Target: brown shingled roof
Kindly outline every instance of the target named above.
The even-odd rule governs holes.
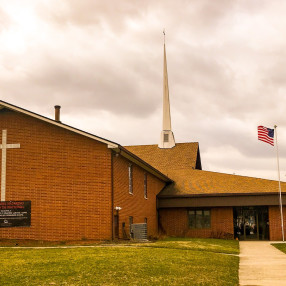
[[[191,143],[176,143],[175,147],[168,149],[162,149],[157,146],[159,145],[144,145],[128,146],[124,146],[127,150],[133,153],[166,175],[171,177],[173,170],[190,169],[201,169],[201,166],[199,150],[199,145],[196,141]]]
[[[226,174],[201,170],[200,156],[199,151],[199,145],[196,141],[195,143],[179,143],[174,147],[170,149],[162,149],[158,148],[158,145],[149,145],[127,146],[125,148],[139,157],[172,179],[175,183],[168,185],[160,192],[159,197],[163,198],[164,197],[196,195],[237,194],[264,193],[278,193],[278,182],[276,181],[250,177]],[[282,192],[286,192],[286,183],[281,183]]]
[[[171,178],[176,182],[163,189],[159,195],[159,197],[179,196],[184,196],[198,194],[216,194],[259,193],[278,193],[278,181],[269,180],[257,178],[235,175],[226,174],[207,171],[186,169],[184,170],[173,171]],[[286,184],[284,181],[281,185],[282,192],[286,192]]]

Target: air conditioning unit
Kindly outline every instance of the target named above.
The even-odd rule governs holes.
[[[136,224],[131,224],[131,238],[135,239],[136,240],[147,241],[147,223],[138,223]]]

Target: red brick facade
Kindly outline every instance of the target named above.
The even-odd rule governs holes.
[[[282,239],[281,217],[280,212],[280,208],[277,206],[269,206],[269,230],[270,240],[276,240],[281,241]],[[283,219],[284,229],[284,236],[286,239],[286,208],[284,205],[283,208],[283,213],[284,221]]]
[[[226,237],[230,238],[230,235],[226,234],[234,234],[233,221],[233,207],[225,207],[223,208],[211,208],[211,229],[190,229],[188,225],[188,213],[186,208],[176,208],[162,209],[159,211],[160,223],[163,233],[170,236],[187,237],[195,237],[208,238],[215,237],[222,238]],[[272,242],[276,240],[281,241],[282,239],[281,225],[280,212],[280,208],[277,206],[269,206],[269,238]],[[284,235],[286,238],[286,207],[283,207],[284,221]]]
[[[211,208],[211,228],[207,229],[190,229],[188,223],[188,209],[184,208],[180,208],[160,209],[159,213],[160,219],[160,225],[162,229],[165,234],[170,236],[189,237],[196,237],[207,238],[216,237],[221,238],[226,237],[230,238],[234,231],[233,226],[233,209],[230,207],[225,207],[223,208]]]
[[[228,238],[233,237],[233,207],[219,207],[211,208],[211,227],[207,229],[189,229],[187,208],[169,208],[159,210],[159,220],[157,212],[157,195],[164,187],[166,183],[129,160],[109,149],[107,144],[24,114],[6,109],[0,109],[0,131],[7,130],[7,144],[13,144],[20,143],[20,149],[7,149],[7,166],[6,201],[32,201],[31,227],[0,228],[0,238],[15,239],[53,240],[57,241],[89,239],[94,240],[110,240],[116,237],[118,229],[118,238],[129,238],[129,218],[133,217],[133,223],[142,223],[147,221],[149,236],[158,236],[158,225],[167,235],[174,236],[201,237],[223,237],[227,234]],[[270,240],[281,240],[281,224],[279,207],[269,206],[269,226]],[[129,176],[128,167],[132,163],[133,193],[129,194]],[[144,179],[147,175],[147,198],[144,197]],[[284,225],[286,230],[286,207],[284,207]],[[118,228],[114,224],[115,215],[118,220]],[[120,207],[119,212],[114,209]]]
[[[158,232],[157,227],[156,195],[161,191],[165,184],[164,182],[159,180],[151,174],[147,174],[147,198],[144,197],[144,174],[147,172],[132,163],[133,183],[133,193],[129,194],[129,180],[128,169],[130,162],[121,156],[116,155],[113,160],[114,164],[114,207],[121,207],[122,209],[118,212],[119,218],[119,237],[122,238],[124,237],[122,224],[125,224],[125,230],[128,238],[129,236],[129,217],[133,217],[133,223],[144,223],[146,218],[147,220],[148,236],[157,236]]]
[[[147,216],[150,235],[155,235],[157,230],[156,209],[156,195],[163,187],[164,183],[152,175],[148,173],[148,199],[144,199],[143,190],[143,177],[145,172],[134,164],[134,195],[128,195],[128,161],[120,157],[113,157],[114,166],[112,167],[112,151],[103,143],[23,114],[3,109],[0,112],[0,130],[7,130],[7,144],[20,143],[20,149],[7,149],[7,167],[6,200],[30,200],[32,208],[31,217],[31,227],[0,228],[0,238],[8,238],[44,240],[79,240],[83,239],[104,240],[112,240],[112,217],[113,207],[118,206],[122,207],[120,214],[120,222],[126,221],[128,227],[128,216],[134,216],[134,222],[143,222]],[[112,177],[114,189],[112,192]]]

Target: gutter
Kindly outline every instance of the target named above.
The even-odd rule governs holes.
[[[210,197],[222,197],[241,196],[260,196],[275,195],[279,192],[260,192],[258,193],[218,193],[200,194],[188,194],[170,195],[158,195],[158,198],[161,199],[166,199],[185,198],[191,198]],[[282,192],[282,195],[286,195],[286,192]]]

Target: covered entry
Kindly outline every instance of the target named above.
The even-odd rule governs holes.
[[[234,217],[234,237],[240,240],[269,240],[269,227],[268,206],[255,206],[251,207],[247,206],[248,207],[234,207],[233,211]]]

